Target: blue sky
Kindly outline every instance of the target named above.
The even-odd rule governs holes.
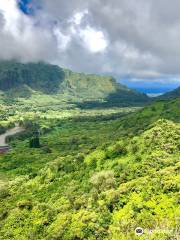
[[[120,82],[123,83],[129,87],[137,90],[143,93],[150,94],[158,94],[170,91],[178,87],[179,87],[179,83],[175,82],[173,82],[170,80],[164,83],[163,82],[159,80],[153,81],[149,80],[143,81],[133,81],[130,79],[121,79]]]
[[[1,26],[0,37],[0,60],[6,60],[15,59],[25,62],[33,62],[44,61],[67,68],[77,72],[94,73],[105,75],[111,75],[125,84],[140,91],[157,93],[161,92],[168,91],[180,85],[180,70],[179,66],[180,60],[180,16],[179,12],[180,6],[180,1],[158,0],[139,1],[115,0],[108,1],[102,0],[67,0],[0,0],[0,22]]]
[[[18,3],[18,5],[20,9],[24,14],[31,15],[33,10],[33,5],[32,0],[19,0]]]

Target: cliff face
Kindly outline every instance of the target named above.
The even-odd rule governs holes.
[[[63,81],[64,77],[64,73],[62,69],[56,66],[51,65],[43,63],[39,63],[35,64],[31,63],[27,64],[23,64],[14,62],[1,62],[0,65],[0,89],[4,91],[7,91],[13,88],[19,87],[25,84],[26,85],[35,90],[40,91],[46,93],[51,93],[56,92],[58,88],[60,83]]]

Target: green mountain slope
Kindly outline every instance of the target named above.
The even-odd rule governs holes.
[[[179,186],[180,130],[179,108],[180,98],[169,101],[159,101],[137,112],[119,119],[105,121],[99,118],[94,121],[87,117],[83,119],[73,118],[65,120],[49,120],[43,117],[35,120],[43,130],[45,124],[51,130],[40,136],[41,148],[30,148],[28,135],[12,142],[13,150],[0,158],[0,235],[3,240],[13,239],[64,240],[115,240],[119,239],[126,240],[133,240],[140,239],[135,234],[136,227],[144,228],[144,233],[140,238],[144,239],[159,240],[178,239],[178,218],[180,209],[178,203]],[[25,126],[30,126],[30,120]]]
[[[177,99],[165,100],[160,100],[152,103],[147,106],[136,113],[132,114],[130,114],[122,119],[121,121],[120,128],[125,129],[130,133],[133,131],[133,132],[137,133],[142,131],[143,130],[147,129],[148,126],[159,119],[163,118],[177,122],[180,122],[180,98],[175,98]],[[126,130],[125,133],[127,133]]]
[[[169,99],[173,98],[180,97],[180,87],[179,87],[174,90],[166,93],[158,97],[160,99]]]
[[[11,61],[6,62],[0,62],[0,90],[4,93],[7,98],[32,98],[38,95],[40,100],[44,97],[48,98],[49,97],[55,97],[61,100],[73,101],[77,102],[81,101],[100,101],[111,102],[116,105],[134,105],[143,104],[149,101],[149,98],[144,94],[139,93],[124,86],[118,83],[111,77],[100,76],[96,75],[79,73],[75,73],[69,70],[63,69],[57,66],[52,65],[44,63],[38,63],[36,64],[32,63],[24,64]]]
[[[24,85],[25,85],[32,89],[36,91],[40,91],[44,93],[50,93],[57,92],[57,88],[58,88],[61,81],[63,81],[64,75],[64,73],[62,69],[56,66],[40,63],[36,64],[32,63],[28,64],[23,64],[11,61],[5,62],[7,61],[3,62],[0,62],[0,89],[3,91],[9,91],[9,90],[18,88]]]

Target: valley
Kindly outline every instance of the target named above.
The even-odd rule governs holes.
[[[180,240],[180,66],[180,1],[156,0],[143,1],[109,0],[68,0],[0,0],[0,240]]]
[[[16,105],[16,111],[12,113],[10,106],[3,110],[7,119],[1,118],[1,124],[4,128],[8,128],[17,120],[26,131],[9,138],[12,151],[0,157],[1,206],[0,216],[1,220],[0,229],[1,239],[111,239],[136,239],[134,230],[137,226],[141,226],[145,232],[143,239],[178,239],[178,192],[180,140],[180,98],[170,100],[155,102],[143,108],[86,109],[52,110],[52,106],[46,111],[37,107],[35,111],[33,107],[22,111],[21,106]],[[34,132],[38,129],[39,133],[40,147],[30,147],[30,139],[34,138]],[[150,228],[153,234],[148,234]]]
[[[179,190],[180,128],[180,97],[166,99],[151,99],[138,93],[132,92],[124,87],[114,98],[101,97],[96,91],[96,84],[93,88],[97,98],[91,99],[74,93],[66,94],[44,92],[44,86],[39,82],[32,86],[18,85],[19,93],[16,86],[5,88],[2,77],[1,82],[0,119],[0,145],[9,145],[12,150],[0,155],[0,240],[29,240],[27,239],[48,240],[100,240],[104,239],[109,240],[136,240],[135,228],[139,227],[143,228],[144,232],[140,239],[165,240],[171,239],[177,240],[179,236],[179,204],[178,200]],[[138,101],[132,100],[134,96],[138,97]],[[25,89],[32,93],[27,96]],[[86,83],[82,77],[81,85]],[[140,101],[144,98],[149,101]],[[132,97],[131,101],[126,99]]]

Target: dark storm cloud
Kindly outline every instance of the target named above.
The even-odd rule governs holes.
[[[171,1],[167,0],[108,0],[71,0],[67,1],[63,0],[44,0],[38,1],[38,6],[36,10],[37,0],[33,2],[34,16],[23,16],[19,9],[15,7],[15,0],[6,0],[10,10],[3,6],[4,0],[0,0],[0,22],[3,26],[0,32],[0,58],[5,58],[18,57],[22,60],[28,61],[35,60],[46,60],[72,69],[78,71],[95,72],[112,74],[119,77],[124,76],[129,76],[139,78],[161,78],[168,79],[172,76],[179,82],[180,70],[180,16],[179,12],[180,6],[180,0]],[[15,16],[15,20],[11,19],[13,25],[14,20],[16,28],[7,23],[10,17],[7,12],[13,9]],[[18,37],[17,32],[21,30],[22,38]],[[11,41],[11,47],[7,46]]]

